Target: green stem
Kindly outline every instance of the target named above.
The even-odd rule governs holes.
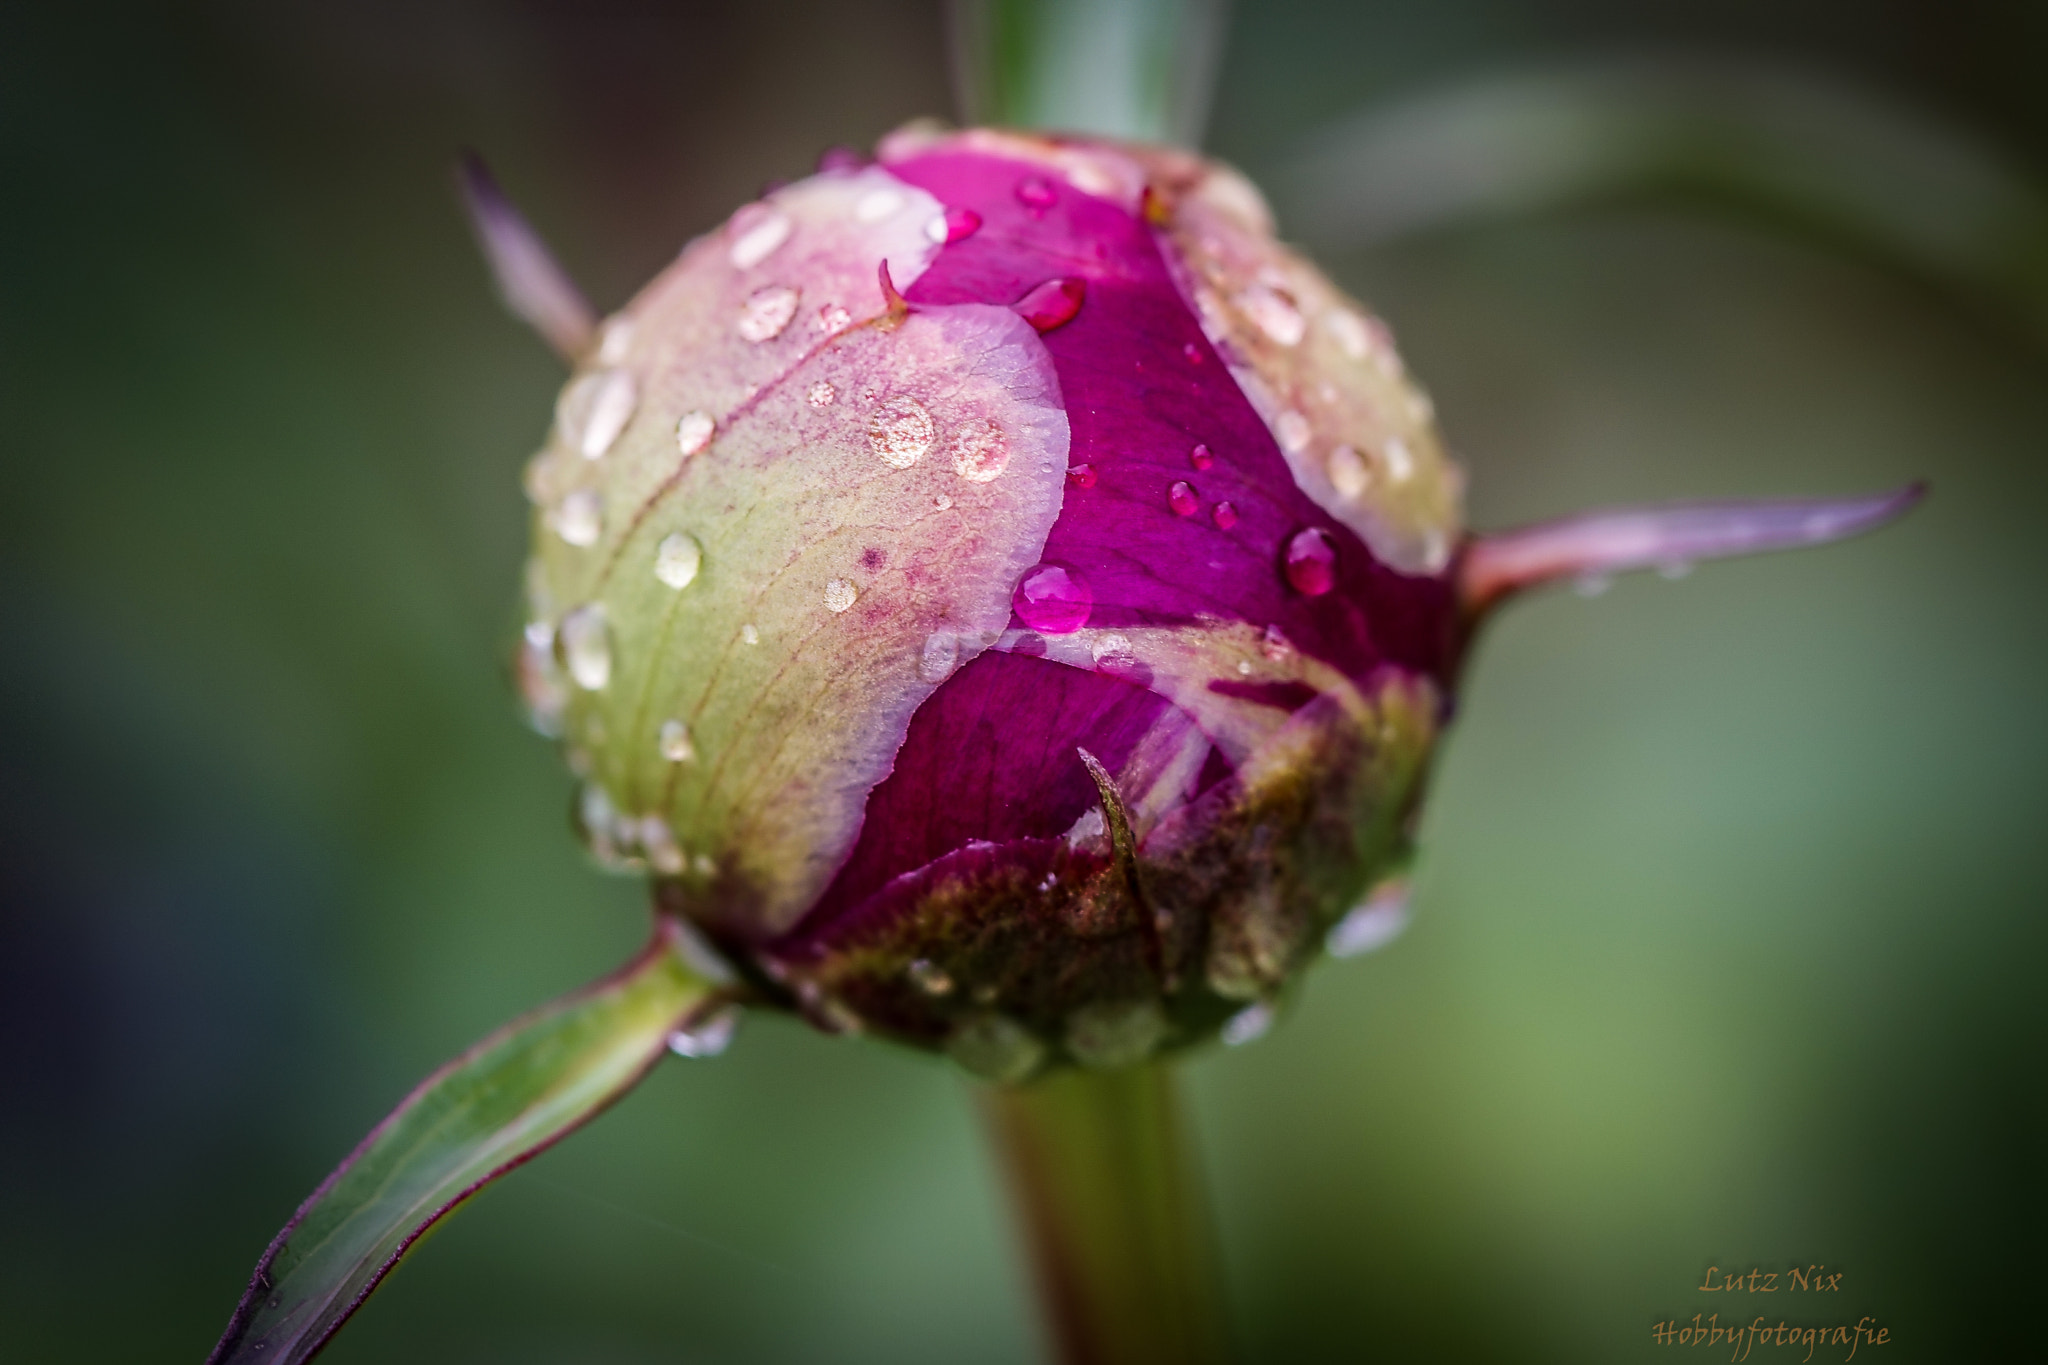
[[[1227,13],[1227,0],[951,0],[949,10],[956,91],[966,121],[1051,129],[1197,146],[1205,120]]]
[[[1029,1085],[983,1091],[982,1111],[1000,1156],[1029,1247],[1046,1318],[1064,1365],[1216,1365],[1227,1357],[1213,1236],[1169,1064],[1155,1063],[1116,1071],[1066,1070]]]

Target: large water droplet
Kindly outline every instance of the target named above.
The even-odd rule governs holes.
[[[1013,606],[1020,618],[1033,630],[1053,635],[1070,634],[1085,625],[1092,611],[1093,602],[1092,591],[1079,573],[1057,565],[1041,564],[1024,575],[1013,596]]]
[[[681,454],[687,457],[700,452],[708,445],[715,431],[715,420],[707,413],[701,410],[694,410],[684,414],[678,421],[676,431],[677,445]]]
[[[807,402],[814,408],[822,408],[830,406],[836,401],[837,393],[835,386],[828,381],[819,381],[811,386],[806,395]]]
[[[799,301],[798,291],[785,286],[770,286],[754,291],[743,303],[737,330],[746,341],[758,344],[779,336],[794,317]]]
[[[959,653],[959,639],[952,631],[936,631],[927,636],[921,649],[918,664],[918,674],[923,681],[934,683],[941,682],[951,675],[957,666]]]
[[[551,519],[554,530],[564,542],[577,547],[587,547],[595,544],[601,535],[602,517],[602,496],[597,489],[580,489],[567,494],[555,510]]]
[[[1168,500],[1171,510],[1177,515],[1183,517],[1192,516],[1200,507],[1198,495],[1191,485],[1185,481],[1175,481],[1168,490]]]
[[[1093,488],[1097,481],[1097,475],[1092,465],[1085,463],[1069,467],[1067,474],[1068,485],[1080,489]]]
[[[698,542],[687,533],[677,532],[664,537],[657,546],[654,570],[658,579],[671,588],[680,590],[690,585],[698,575],[702,560],[702,550]]]
[[[994,1082],[1008,1084],[1022,1081],[1037,1070],[1044,1057],[1044,1045],[1023,1025],[1003,1015],[990,1014],[962,1023],[947,1039],[946,1050],[956,1063],[975,1075]]]
[[[1277,344],[1287,347],[1297,346],[1305,334],[1306,326],[1305,319],[1290,297],[1284,291],[1263,283],[1254,282],[1239,295],[1238,304],[1259,328]]]
[[[1340,958],[1354,957],[1383,946],[1401,933],[1409,920],[1409,886],[1404,880],[1392,880],[1377,886],[1365,901],[1344,916],[1326,935],[1325,946],[1330,955]]]
[[[1217,529],[1228,531],[1237,524],[1239,517],[1234,505],[1228,500],[1218,502],[1212,510],[1212,517]]]
[[[1312,527],[1298,533],[1289,541],[1285,556],[1285,574],[1291,585],[1306,596],[1317,596],[1328,593],[1336,584],[1335,549],[1326,531]]]
[[[1009,458],[1008,442],[1002,429],[994,420],[978,418],[968,420],[955,430],[949,441],[949,449],[954,467],[959,476],[971,482],[984,483],[993,481],[1003,473]]]
[[[1228,1047],[1239,1047],[1257,1040],[1269,1032],[1275,1019],[1275,1013],[1271,1005],[1265,1002],[1258,1002],[1233,1015],[1221,1028],[1219,1038]]]
[[[1035,287],[1013,305],[1013,309],[1040,333],[1049,332],[1071,321],[1080,311],[1086,296],[1086,281],[1078,277],[1066,277],[1046,281]]]
[[[667,1045],[676,1056],[695,1059],[716,1057],[724,1053],[733,1041],[742,1012],[738,1005],[728,1005],[699,1019],[693,1019],[670,1035]]]
[[[744,206],[735,212],[728,225],[730,244],[729,255],[733,265],[742,270],[751,268],[767,258],[790,237],[793,225],[787,216],[771,205],[758,203]]]
[[[914,465],[927,452],[935,437],[935,426],[929,412],[914,398],[899,396],[886,401],[876,412],[870,422],[869,437],[871,448],[883,462],[893,468],[906,469]]]
[[[828,609],[834,613],[843,613],[853,605],[859,595],[858,590],[852,582],[843,578],[832,578],[826,585],[824,593],[824,602]]]
[[[1214,463],[1213,456],[1206,444],[1196,444],[1190,452],[1190,464],[1196,471],[1208,470]]]
[[[605,369],[580,376],[565,388],[557,405],[557,425],[566,443],[587,459],[598,459],[606,453],[627,425],[637,405],[637,386],[631,374],[621,369]]]
[[[1353,501],[1363,495],[1370,483],[1371,473],[1364,460],[1352,446],[1340,445],[1330,453],[1327,463],[1327,471],[1332,485],[1340,496]]]
[[[856,204],[854,214],[857,221],[864,223],[874,223],[892,215],[901,209],[905,201],[904,196],[894,189],[884,187],[869,191]]]
[[[658,751],[666,762],[677,763],[695,761],[696,751],[688,726],[683,720],[673,718],[663,722],[658,733]]]
[[[612,659],[605,609],[601,603],[586,603],[564,615],[557,632],[557,640],[562,659],[573,680],[584,689],[594,691],[604,689],[611,677]]]
[[[1133,1065],[1151,1056],[1168,1032],[1168,1021],[1156,1000],[1085,1005],[1067,1016],[1066,1047],[1084,1067],[1111,1069]]]
[[[1058,201],[1058,192],[1046,177],[1033,174],[1021,178],[1014,188],[1015,198],[1034,216],[1041,216]]]

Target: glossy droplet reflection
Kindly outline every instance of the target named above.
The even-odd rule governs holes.
[[[1079,489],[1090,489],[1096,485],[1097,475],[1092,465],[1084,463],[1068,468],[1067,479],[1069,486]]]
[[[1008,1084],[1024,1080],[1037,1070],[1045,1055],[1044,1045],[1023,1025],[1005,1016],[993,1014],[965,1021],[947,1039],[946,1052],[960,1065],[971,1073],[993,1082]]]
[[[1285,556],[1285,574],[1290,584],[1307,597],[1327,594],[1334,586],[1336,580],[1335,549],[1327,533],[1319,528],[1309,528],[1298,533],[1289,541]]]
[[[1015,197],[1033,216],[1040,216],[1057,202],[1058,194],[1052,183],[1043,176],[1029,175],[1019,180],[1014,189]]]
[[[767,258],[789,238],[793,225],[787,216],[771,205],[757,203],[746,206],[735,212],[728,226],[730,260],[737,269],[749,269]]]
[[[954,989],[955,984],[951,976],[936,964],[927,959],[920,958],[912,961],[906,971],[913,983],[924,993],[935,996],[949,995]]]
[[[1306,322],[1291,298],[1283,291],[1263,283],[1253,283],[1239,296],[1239,305],[1258,327],[1272,340],[1282,346],[1291,347],[1298,345],[1305,335]]]
[[[934,216],[926,225],[926,237],[936,244],[950,244],[964,239],[974,234],[982,224],[982,216],[973,209],[962,207],[949,207],[941,214]]]
[[[1206,444],[1196,444],[1190,452],[1190,464],[1197,471],[1210,469],[1214,462],[1212,453]]]
[[[806,395],[807,403],[814,408],[822,408],[830,406],[836,401],[837,391],[834,385],[827,381],[819,381],[811,386]]]
[[[897,469],[906,469],[915,465],[931,446],[937,433],[929,411],[912,397],[900,396],[889,400],[877,410],[870,422],[869,439],[871,448],[884,464]]]
[[[1365,462],[1355,449],[1348,445],[1340,445],[1330,452],[1327,463],[1327,473],[1333,487],[1343,498],[1355,500],[1365,492],[1370,482],[1370,472]]]
[[[1275,1012],[1270,1004],[1259,1002],[1245,1008],[1227,1020],[1220,1032],[1220,1040],[1228,1047],[1243,1046],[1264,1036],[1270,1031],[1275,1019]]]
[[[596,489],[580,489],[566,495],[553,514],[552,525],[562,540],[572,546],[587,547],[596,543],[601,534],[602,512],[602,496]]]
[[[621,369],[607,369],[577,377],[564,391],[557,405],[557,424],[565,442],[587,459],[599,459],[609,450],[630,420],[637,405],[638,391],[632,375]]]
[[[824,593],[824,601],[827,608],[835,614],[844,612],[850,608],[858,598],[858,590],[852,582],[843,578],[835,578],[828,581]]]
[[[1046,281],[1033,288],[1012,306],[1039,333],[1052,331],[1068,323],[1079,313],[1086,296],[1086,281],[1077,277],[1065,277]]]
[[[602,690],[608,683],[611,675],[612,661],[606,614],[602,603],[586,603],[564,615],[557,631],[557,643],[564,665],[577,685],[589,691]]]
[[[699,1020],[694,1020],[671,1034],[668,1040],[669,1049],[677,1056],[694,1059],[711,1058],[723,1054],[733,1041],[741,1016],[741,1008],[736,1005],[728,1005]]]
[[[740,335],[747,341],[758,344],[779,336],[794,317],[800,299],[797,290],[782,286],[771,286],[756,291],[745,300],[737,327]]]
[[[654,570],[661,582],[674,589],[680,590],[690,585],[697,577],[702,561],[702,550],[698,542],[686,533],[678,532],[664,537],[657,546]]]
[[[955,430],[949,441],[949,451],[955,471],[961,478],[978,483],[991,482],[1003,473],[1010,457],[1006,435],[998,424],[988,419],[970,419]]]
[[[1053,635],[1069,634],[1084,626],[1092,613],[1093,599],[1091,588],[1078,573],[1057,565],[1041,564],[1025,574],[1013,595],[1013,606],[1017,614],[1031,629]]]
[[[1227,531],[1233,528],[1239,520],[1238,514],[1233,504],[1226,500],[1217,503],[1212,511],[1212,519],[1218,529]]]
[[[715,431],[715,422],[709,414],[701,410],[694,410],[684,414],[678,421],[676,432],[677,443],[680,453],[686,457],[700,453],[710,441]]]
[[[692,761],[697,755],[688,725],[680,719],[670,719],[663,722],[658,733],[658,751],[665,761],[675,763]]]
[[[1325,948],[1333,957],[1346,958],[1360,955],[1383,946],[1401,933],[1409,920],[1409,885],[1404,879],[1385,882],[1373,890],[1367,900],[1345,915],[1326,935]]]
[[[1186,481],[1175,481],[1168,490],[1168,505],[1177,516],[1186,517],[1192,516],[1199,508],[1199,497],[1191,485]]]

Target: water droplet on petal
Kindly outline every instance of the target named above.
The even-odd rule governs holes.
[[[516,663],[516,675],[520,693],[527,706],[529,723],[538,733],[551,738],[560,736],[563,715],[569,699],[568,687],[554,652],[555,631],[546,621],[536,621],[526,624]]]
[[[1031,629],[1053,635],[1070,634],[1085,625],[1093,609],[1092,590],[1078,573],[1057,565],[1041,564],[1025,574],[1013,595],[1013,605],[1018,615]]]
[[[1013,305],[1013,309],[1040,333],[1049,332],[1071,321],[1080,311],[1086,296],[1086,281],[1078,277],[1064,277],[1046,281],[1035,287]]]
[[[1093,488],[1097,481],[1097,475],[1092,465],[1084,463],[1069,467],[1067,474],[1067,479],[1070,486],[1081,489]]]
[[[819,381],[810,387],[806,395],[808,404],[815,408],[824,408],[833,404],[837,396],[836,387],[827,381]]]
[[[1190,464],[1196,471],[1203,471],[1211,468],[1214,462],[1212,453],[1206,444],[1196,444],[1190,452]]]
[[[1183,344],[1182,352],[1186,360],[1191,364],[1199,365],[1202,360],[1202,351],[1193,341]]]
[[[642,817],[636,828],[637,838],[648,864],[658,873],[669,876],[680,874],[684,869],[686,862],[683,852],[676,842],[672,830],[661,816],[651,813]]]
[[[851,581],[841,578],[835,578],[828,581],[825,588],[824,601],[829,610],[835,613],[843,613],[853,605],[859,594],[858,590]]]
[[[1306,324],[1300,311],[1285,291],[1263,283],[1254,282],[1239,295],[1238,304],[1259,328],[1277,344],[1287,347],[1297,346],[1305,334]]]
[[[1347,309],[1332,309],[1323,318],[1324,325],[1344,353],[1353,360],[1363,359],[1369,350],[1370,338],[1366,324],[1358,315]]]
[[[1015,197],[1034,216],[1041,216],[1058,201],[1057,190],[1044,176],[1029,175],[1019,180],[1014,190]]]
[[[1005,1016],[992,1014],[963,1022],[947,1039],[946,1050],[956,1063],[975,1075],[996,1083],[1009,1084],[1024,1080],[1037,1070],[1044,1057],[1045,1046],[1023,1025]]]
[[[1332,485],[1341,497],[1354,500],[1360,497],[1369,486],[1371,475],[1366,463],[1354,448],[1348,445],[1339,445],[1330,453],[1327,463],[1327,472]]]
[[[991,482],[1003,473],[1009,459],[1009,447],[1004,431],[995,421],[987,419],[970,419],[954,431],[949,442],[949,452],[955,469],[959,476],[971,482],[984,483]]]
[[[561,621],[557,634],[557,644],[572,679],[583,689],[594,691],[603,689],[611,678],[612,660],[605,609],[601,603],[587,603],[567,613]]]
[[[701,410],[694,410],[684,414],[679,420],[676,429],[677,446],[681,454],[687,457],[697,454],[708,445],[715,431],[715,422],[709,414]]]
[[[600,538],[602,522],[602,496],[597,489],[579,489],[565,496],[551,517],[553,528],[563,541],[577,547],[590,547]]]
[[[665,761],[676,763],[693,761],[697,755],[688,725],[680,719],[670,719],[663,722],[658,733],[658,751]]]
[[[1228,531],[1238,523],[1238,514],[1232,503],[1226,500],[1216,504],[1212,511],[1212,518],[1218,529]]]
[[[1186,517],[1193,515],[1199,508],[1199,498],[1192,486],[1187,481],[1176,481],[1170,487],[1168,493],[1169,506],[1176,515]]]
[[[920,958],[913,960],[906,969],[907,974],[915,985],[925,993],[936,996],[943,996],[951,993],[955,988],[955,983],[949,974],[928,959]]]
[[[1289,409],[1280,414],[1274,424],[1276,437],[1283,450],[1290,454],[1298,454],[1308,446],[1312,436],[1312,430],[1306,417],[1297,410]]]
[[[927,239],[937,244],[951,244],[974,234],[982,224],[981,215],[971,208],[957,207],[948,207],[943,213],[936,215],[928,222],[925,230]]]
[[[609,366],[619,364],[628,354],[635,332],[635,319],[620,313],[607,320],[602,329],[597,354],[598,363]]]
[[[1295,535],[1288,543],[1285,558],[1285,571],[1287,579],[1296,590],[1307,596],[1319,596],[1327,593],[1336,585],[1335,548],[1326,532],[1319,528],[1308,528]]]
[[[757,627],[753,624],[749,623],[742,625],[740,632],[741,642],[750,646],[759,645],[760,637]]]
[[[1411,451],[1405,441],[1397,436],[1388,440],[1384,449],[1384,456],[1390,481],[1398,484],[1406,481],[1415,473],[1415,461]]]
[[[899,469],[911,468],[926,453],[935,438],[935,426],[929,412],[915,399],[900,396],[891,399],[876,412],[870,422],[869,439],[874,453],[888,466]]]
[[[631,374],[621,369],[606,369],[583,375],[566,387],[557,405],[557,425],[566,443],[587,459],[597,459],[606,454],[630,420],[637,405],[637,387]]]
[[[920,678],[926,682],[937,683],[945,680],[956,669],[959,653],[959,639],[951,631],[936,631],[927,636],[921,648],[917,669]]]
[[[854,215],[857,221],[864,223],[874,223],[890,216],[898,211],[904,204],[904,195],[893,189],[884,187],[869,191],[856,203]]]
[[[933,504],[936,510],[943,511],[950,510],[954,505],[954,501],[950,495],[943,493],[934,495]]]
[[[785,286],[769,286],[753,292],[743,303],[737,330],[746,341],[758,344],[779,336],[794,317],[799,301],[798,291]]]
[[[1346,914],[1326,935],[1325,948],[1334,957],[1347,959],[1383,946],[1397,936],[1406,927],[1409,917],[1409,887],[1404,880],[1392,880],[1377,886],[1365,901]]]
[[[733,1041],[742,1011],[738,1005],[728,1005],[699,1020],[694,1019],[684,1027],[673,1032],[668,1039],[669,1050],[681,1057],[696,1059],[716,1057],[724,1053]]]
[[[1240,1011],[1227,1020],[1220,1031],[1220,1040],[1228,1047],[1239,1047],[1257,1040],[1270,1031],[1275,1018],[1273,1007],[1264,1002],[1258,1002]]]
[[[828,304],[820,307],[817,318],[817,329],[828,336],[838,334],[847,328],[851,322],[850,314],[843,306],[836,304]]]
[[[1067,1017],[1066,1047],[1083,1066],[1108,1070],[1133,1065],[1148,1058],[1167,1035],[1168,1023],[1163,1010],[1155,1000],[1132,1002],[1109,1002],[1082,1006]]]
[[[1252,674],[1253,670],[1253,665],[1248,661],[1240,660],[1236,667],[1239,674],[1243,676],[1248,676]]]
[[[665,537],[658,543],[654,571],[661,582],[674,589],[680,590],[690,585],[698,575],[702,560],[702,550],[698,542],[686,533],[676,532]]]
[[[742,270],[751,268],[767,258],[790,237],[793,225],[787,216],[771,205],[757,203],[744,206],[733,214],[727,228],[730,241],[729,255],[733,265]]]

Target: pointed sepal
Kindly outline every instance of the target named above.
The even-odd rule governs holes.
[[[458,183],[471,224],[489,264],[503,301],[513,313],[532,326],[562,359],[573,364],[589,348],[598,325],[595,311],[534,229],[505,194],[481,158],[473,152],[464,152],[457,163]]]

